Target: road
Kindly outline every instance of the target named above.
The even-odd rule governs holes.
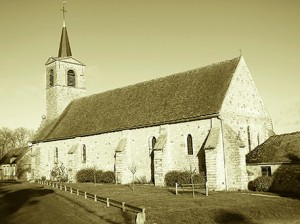
[[[26,183],[16,184],[6,184],[0,183],[0,223],[3,224],[30,224],[53,224],[51,223],[60,224],[70,223],[75,224],[91,224],[95,223],[102,224],[109,223],[102,219],[98,216],[75,204],[55,193],[53,190],[44,188],[36,185]]]

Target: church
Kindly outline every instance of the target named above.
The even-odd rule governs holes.
[[[49,58],[46,63],[46,114],[31,146],[33,178],[51,178],[51,171],[55,166],[60,165],[66,168],[69,181],[76,181],[76,172],[81,169],[93,167],[106,171],[114,171],[117,183],[126,184],[132,182],[132,166],[136,169],[135,177],[144,178],[158,186],[164,186],[164,175],[170,171],[177,170],[186,171],[192,167],[199,173],[204,173],[210,190],[240,190],[247,189],[248,180],[245,155],[272,135],[272,122],[249,71],[243,56],[183,72],[92,95],[86,97],[85,74],[85,65],[72,55],[67,29],[64,20],[62,30],[58,56]]]

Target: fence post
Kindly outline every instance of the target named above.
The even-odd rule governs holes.
[[[178,185],[179,184],[175,183],[176,191],[176,195],[178,195]]]
[[[208,183],[206,181],[205,186],[205,193],[207,197],[208,195]]]
[[[65,191],[67,191],[67,187],[65,185],[64,187]]]
[[[84,195],[85,199],[87,199],[87,192],[85,192]]]
[[[97,197],[95,193],[94,197],[94,201],[97,202]]]
[[[109,207],[110,206],[109,202],[109,198],[107,198],[107,207]]]
[[[145,208],[143,208],[142,211],[143,212],[137,213],[136,220],[136,224],[144,224],[146,219],[145,210]]]
[[[70,193],[72,194],[73,193],[72,186],[70,189]]]
[[[125,211],[125,202],[122,202],[122,209],[124,213]]]
[[[79,190],[78,188],[76,193],[77,193],[78,196],[79,194]]]

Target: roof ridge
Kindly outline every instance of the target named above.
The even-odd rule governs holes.
[[[300,134],[300,131],[294,131],[296,132],[285,133],[277,135],[273,135],[276,136],[285,136],[289,135]]]
[[[243,56],[240,56],[235,58],[210,64],[202,67],[198,67],[193,69],[186,70],[184,71],[171,74],[148,80],[139,82],[138,83],[130,84],[126,86],[119,87],[114,89],[110,89],[103,92],[93,94],[79,98],[77,99],[80,100],[86,98],[87,98],[98,95],[105,94],[118,90],[124,89],[136,86],[142,85],[164,79],[182,75],[188,74],[192,72],[197,72],[200,70],[218,65],[224,64],[241,58]],[[237,62],[237,64],[236,67],[238,64]],[[239,59],[238,61],[240,61]]]

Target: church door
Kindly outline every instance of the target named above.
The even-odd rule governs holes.
[[[154,147],[156,143],[156,139],[157,138],[153,137],[151,143],[151,148],[152,146],[151,151],[151,155],[150,153],[151,161],[151,183],[155,184],[155,177],[154,172],[155,174],[154,163]]]

